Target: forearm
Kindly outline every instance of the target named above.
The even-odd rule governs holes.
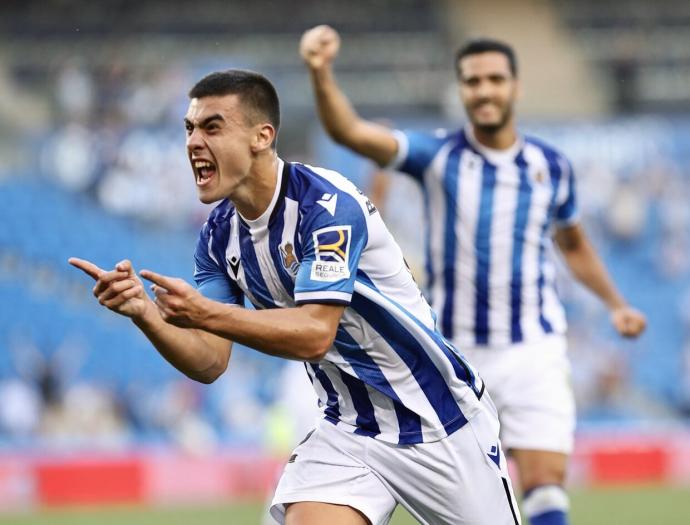
[[[372,160],[382,166],[388,165],[394,158],[398,148],[397,141],[390,129],[376,123],[361,119],[346,96],[336,83],[332,69],[329,64],[318,68],[310,68],[311,77],[313,85],[319,117],[326,130],[335,141]]]
[[[211,383],[226,370],[230,356],[231,341],[219,342],[212,346],[206,339],[213,336],[207,333],[206,337],[196,329],[180,328],[164,321],[152,302],[152,307],[147,309],[146,313],[140,317],[132,320],[164,358],[172,365],[190,378],[203,383]]]
[[[335,334],[318,316],[310,315],[302,308],[293,308],[262,310],[254,310],[232,307],[219,303],[214,303],[203,322],[203,329],[224,338],[227,338],[268,354],[283,358],[307,361],[319,361],[331,346]]]
[[[360,119],[350,102],[336,83],[331,65],[327,65],[317,69],[309,68],[319,117],[326,130],[335,141],[352,147],[352,140],[349,133]]]
[[[577,246],[570,249],[562,250],[565,259],[572,273],[578,281],[583,284],[594,293],[606,304],[609,309],[613,309],[621,307],[627,304],[624,298],[618,291],[602,261],[590,243],[586,240],[581,240]]]

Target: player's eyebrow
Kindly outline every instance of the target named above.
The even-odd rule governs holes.
[[[209,124],[215,120],[219,120],[224,121],[224,117],[220,113],[216,113],[205,118],[199,123],[198,127],[203,128],[207,127]],[[194,124],[186,117],[184,119],[184,123],[186,127],[192,126],[193,128]]]

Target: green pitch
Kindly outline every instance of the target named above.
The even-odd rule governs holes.
[[[647,525],[651,524],[686,525],[690,522],[690,488],[637,487],[578,490],[572,492],[572,525]],[[20,515],[0,515],[0,524],[7,525],[186,525],[191,523],[198,525],[256,525],[260,524],[261,504],[236,504],[225,506],[166,509],[119,508],[53,511]],[[391,525],[412,525],[416,522],[403,511],[397,511]]]

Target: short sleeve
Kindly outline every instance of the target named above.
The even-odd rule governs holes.
[[[398,151],[395,158],[387,168],[409,174],[421,182],[423,182],[423,176],[425,172],[447,137],[445,130],[439,130],[436,135],[428,133],[407,130],[403,131],[399,130],[393,132],[398,144]]]
[[[294,296],[296,304],[315,303],[349,304],[354,290],[354,285],[360,258],[368,239],[366,220],[364,211],[355,197],[343,192],[325,196],[315,204],[305,217],[300,228],[303,245],[302,259],[295,283]]]
[[[244,305],[243,293],[237,285],[227,274],[219,263],[218,255],[213,253],[213,237],[211,228],[207,222],[201,230],[195,251],[194,259],[195,263],[194,278],[199,292],[204,296],[210,299],[227,304]]]
[[[561,159],[560,162],[562,171],[557,198],[555,213],[555,223],[557,227],[567,227],[576,224],[579,220],[579,214],[577,204],[574,172],[570,163],[566,159]]]

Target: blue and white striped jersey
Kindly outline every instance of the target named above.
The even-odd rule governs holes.
[[[195,256],[195,279],[202,294],[215,300],[242,305],[245,297],[258,308],[285,308],[307,303],[333,303],[346,305],[332,348],[320,362],[304,364],[323,407],[325,419],[349,431],[393,443],[408,444],[438,440],[463,426],[478,410],[484,385],[474,370],[435,328],[435,318],[408,270],[400,250],[371,203],[342,175],[325,169],[280,161],[277,186],[272,202],[262,216],[252,221],[242,218],[229,200],[222,201],[211,213],[200,234]]]
[[[411,175],[422,184],[427,218],[426,241],[428,289],[434,309],[438,314],[442,333],[460,348],[464,346],[507,345],[513,343],[534,341],[549,333],[564,333],[566,328],[565,315],[554,286],[555,271],[547,252],[551,249],[551,226],[567,226],[577,222],[574,179],[570,164],[562,154],[533,138],[521,137],[513,148],[503,151],[490,150],[477,142],[469,127],[455,132],[439,131],[435,134],[396,131],[399,147],[398,155],[390,167]]]

